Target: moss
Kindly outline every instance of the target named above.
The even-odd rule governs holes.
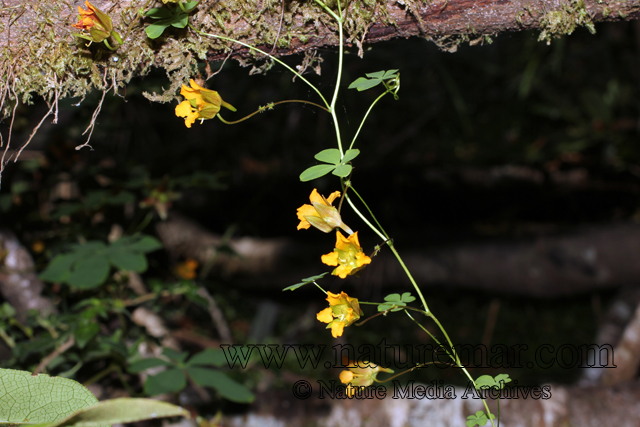
[[[544,13],[542,17],[539,21],[542,30],[539,37],[539,41],[546,40],[549,44],[552,38],[567,34],[571,34],[578,26],[585,26],[593,35],[596,31],[592,20],[585,6],[584,0],[569,0],[558,9]]]

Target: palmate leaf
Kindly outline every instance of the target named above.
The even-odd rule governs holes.
[[[358,91],[362,91],[370,89],[380,84],[385,80],[392,79],[396,77],[397,69],[392,69],[394,70],[380,71],[366,74],[367,77],[361,77],[357,79],[349,85],[349,89],[357,89]]]

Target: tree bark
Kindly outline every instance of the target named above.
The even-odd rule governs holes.
[[[140,17],[137,11],[162,4],[152,0],[145,4],[140,2],[94,0],[92,4],[112,16],[114,28],[125,37],[124,45],[114,52],[109,52],[96,43],[87,49],[84,41],[73,36],[81,31],[71,26],[77,22],[79,1],[59,0],[40,0],[29,2],[18,0],[4,0],[0,9],[0,49],[3,54],[0,69],[4,81],[0,83],[0,102],[7,108],[6,98],[28,100],[34,92],[50,101],[68,96],[82,96],[93,88],[104,89],[123,86],[133,77],[146,74],[152,66],[165,68],[170,76],[182,83],[188,78],[195,62],[225,58],[230,47],[232,56],[246,55],[247,49],[198,35],[192,31],[170,28],[157,40],[149,40],[143,29],[154,20]],[[526,0],[436,0],[423,2],[418,0],[391,0],[387,2],[345,1],[345,42],[359,46],[362,55],[362,45],[400,37],[420,36],[430,38],[443,48],[454,50],[459,43],[467,41],[472,43],[489,41],[488,37],[502,32],[538,28],[542,39],[550,40],[554,36],[571,33],[579,26],[593,27],[593,21],[636,19],[640,16],[640,1],[556,0],[533,2]],[[202,31],[234,38],[278,55],[288,55],[339,44],[336,27],[331,17],[312,1],[274,1],[202,0],[190,17],[190,23]],[[179,84],[169,89],[172,99]],[[154,100],[169,101],[168,96]]]

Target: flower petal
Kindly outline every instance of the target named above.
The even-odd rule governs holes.
[[[354,376],[352,372],[348,370],[345,370],[341,372],[339,376],[340,381],[344,384],[346,384],[350,383],[353,379]]]
[[[321,312],[317,313],[317,320],[318,320],[324,323],[331,323],[333,320],[333,315],[332,311],[330,307],[323,309]]]
[[[195,121],[198,117],[198,113],[194,111],[188,101],[182,101],[177,107],[176,105],[175,112],[176,116],[185,118],[185,124],[188,129]]]
[[[343,333],[344,328],[345,324],[344,322],[334,321],[331,325],[332,337],[336,338],[342,335]]]
[[[322,255],[321,260],[324,264],[331,266],[338,266],[338,254],[337,252],[333,252],[325,255]]]

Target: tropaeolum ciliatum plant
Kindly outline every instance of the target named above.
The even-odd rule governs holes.
[[[486,387],[473,379],[461,361],[446,331],[429,307],[421,290],[396,249],[392,239],[382,227],[362,196],[356,189],[351,178],[353,171],[352,163],[361,152],[354,146],[362,128],[373,108],[384,96],[390,95],[397,100],[400,87],[400,73],[395,69],[367,73],[350,84],[348,88],[362,91],[382,87],[380,95],[373,101],[347,146],[336,115],[336,103],[340,92],[344,54],[343,37],[344,13],[338,1],[333,9],[320,0],[315,0],[316,4],[335,21],[335,28],[340,42],[338,54],[338,71],[332,97],[328,98],[298,72],[277,58],[248,44],[220,35],[202,32],[189,23],[190,29],[200,35],[239,44],[258,54],[268,57],[291,72],[318,95],[319,101],[285,100],[271,103],[238,120],[228,121],[221,117],[221,106],[235,113],[235,108],[225,101],[218,92],[203,87],[204,83],[192,78],[188,86],[184,83],[180,92],[184,98],[175,109],[176,116],[183,118],[188,129],[195,123],[216,118],[227,124],[239,123],[258,113],[284,103],[306,103],[325,111],[331,116],[335,131],[335,146],[322,150],[314,156],[320,164],[312,165],[301,173],[300,180],[306,182],[331,174],[337,178],[335,190],[326,196],[313,187],[309,197],[310,203],[301,205],[297,210],[298,230],[316,229],[324,233],[335,233],[336,239],[333,250],[325,254],[318,254],[319,261],[334,269],[329,273],[345,280],[359,273],[373,262],[378,251],[386,245],[396,258],[411,283],[420,303],[418,307],[409,305],[417,299],[408,292],[388,295],[382,302],[362,302],[343,291],[337,294],[324,290],[317,282],[329,272],[306,278],[301,282],[282,289],[293,291],[312,282],[324,293],[329,306],[317,313],[317,320],[325,324],[334,338],[342,337],[347,327],[361,325],[369,319],[357,323],[365,314],[360,305],[375,305],[379,309],[371,317],[393,313],[404,313],[421,329],[426,332],[450,359],[450,365],[460,369],[477,390]],[[375,382],[387,382],[376,379],[379,372],[392,373],[390,369],[370,363],[348,361],[345,365],[347,369],[340,374],[340,381],[347,386],[347,395],[351,397]],[[157,37],[170,25],[182,28],[196,2],[183,3],[177,0],[179,7],[149,10],[146,15],[158,21],[147,29],[150,38]],[[359,234],[345,223],[345,214],[342,210],[343,205],[349,206],[352,215],[358,216],[370,231],[380,238],[380,243],[368,256],[359,240]],[[468,418],[467,425],[471,426],[489,421],[493,426],[495,417],[483,398],[485,411],[476,412]],[[422,324],[416,314],[433,321],[442,335],[441,340]],[[509,377],[504,375],[500,378],[506,383]]]

